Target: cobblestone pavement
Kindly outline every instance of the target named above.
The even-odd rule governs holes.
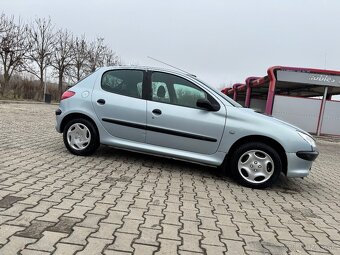
[[[321,154],[314,166],[312,173],[308,178],[288,180],[282,176],[275,187],[265,190],[253,190],[239,186],[232,179],[216,177],[216,169],[123,151],[103,146],[92,157],[76,157],[67,152],[63,144],[61,135],[54,131],[54,111],[57,106],[32,104],[0,104],[0,254],[133,254],[279,254],[340,254],[340,185],[340,143],[324,141],[318,141]]]

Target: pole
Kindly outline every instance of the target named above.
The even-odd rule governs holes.
[[[322,125],[323,121],[325,106],[326,101],[327,97],[328,90],[328,86],[325,86],[324,93],[322,100],[320,111],[319,119],[318,123],[317,132],[317,136],[320,136],[321,132]]]
[[[46,78],[47,74],[46,76],[46,70],[45,68],[45,72],[44,87],[44,93],[43,100],[45,103],[46,99],[46,93],[47,87]]]

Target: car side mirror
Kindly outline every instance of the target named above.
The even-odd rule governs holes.
[[[196,105],[197,107],[205,109],[209,111],[218,111],[220,107],[216,105],[214,105],[209,101],[206,99],[198,99],[196,103]]]

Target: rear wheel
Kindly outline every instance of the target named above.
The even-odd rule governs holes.
[[[248,187],[255,188],[265,188],[270,186],[276,181],[280,174],[282,170],[282,162],[279,155],[276,150],[266,144],[258,142],[252,142],[241,145],[232,155],[230,164],[233,177],[241,184]]]
[[[99,136],[96,129],[93,124],[89,121],[85,119],[76,119],[69,121],[66,125],[63,133],[63,137],[64,143],[67,149],[73,154],[78,155],[84,156],[93,154],[99,146]]]

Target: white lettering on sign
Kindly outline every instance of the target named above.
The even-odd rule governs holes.
[[[283,81],[295,83],[299,83],[313,85],[329,86],[340,87],[340,75],[326,74],[322,74],[303,72],[299,72],[284,70],[278,70],[277,73],[277,80],[279,81]]]
[[[314,81],[325,82],[334,83],[337,81],[331,77],[327,75],[312,75],[309,79],[309,80]]]

